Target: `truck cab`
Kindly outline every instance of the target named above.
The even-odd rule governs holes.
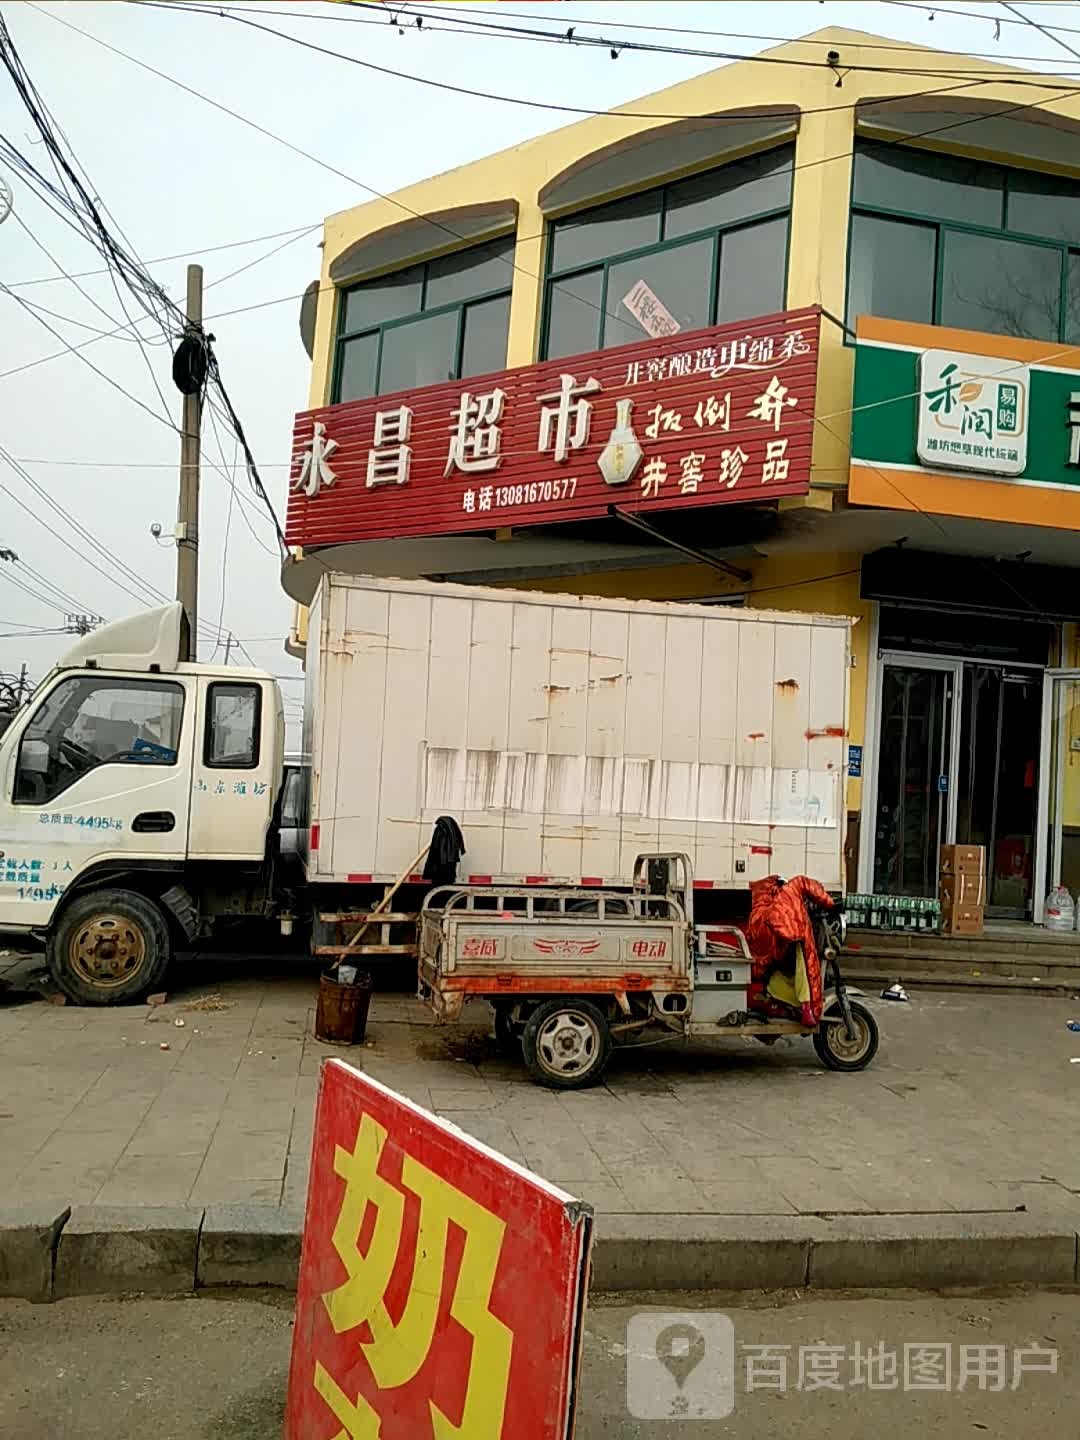
[[[159,984],[174,948],[194,941],[220,915],[268,914],[273,902],[274,837],[283,769],[284,725],[280,692],[274,678],[259,670],[186,663],[186,620],[178,603],[109,624],[79,639],[0,737],[0,931],[42,939],[56,984],[78,1003],[106,1004],[129,1001]]]

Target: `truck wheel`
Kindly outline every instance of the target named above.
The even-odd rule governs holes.
[[[819,1058],[825,1067],[834,1071],[852,1073],[865,1069],[872,1061],[878,1049],[879,1033],[875,1018],[867,1008],[852,1000],[850,1006],[854,1038],[849,1039],[841,1018],[836,1024],[821,1025],[813,1036],[813,1044]],[[839,1011],[834,1009],[830,1014],[839,1017]]]
[[[170,938],[165,918],[157,905],[137,892],[116,889],[99,891],[76,898],[64,910],[48,940],[46,956],[51,977],[68,997],[80,1005],[108,1005],[130,1003],[161,984],[170,958]]]
[[[607,1021],[598,1007],[589,1001],[576,1000],[550,1000],[542,1003],[531,1014],[524,1029],[522,1044],[525,1061],[534,1079],[549,1088],[562,1089],[583,1088],[598,1081],[609,1059],[612,1043]]]

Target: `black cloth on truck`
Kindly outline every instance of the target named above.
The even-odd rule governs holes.
[[[435,885],[451,884],[456,880],[459,860],[465,853],[465,843],[460,827],[452,817],[440,816],[435,823],[432,838],[423,873],[424,879]]]

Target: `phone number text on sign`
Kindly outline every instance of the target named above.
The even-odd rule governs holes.
[[[462,498],[462,510],[467,513],[528,504],[552,503],[556,501],[573,499],[577,489],[577,477],[559,477],[553,480],[508,486],[485,486],[478,490],[470,489],[465,491]]]

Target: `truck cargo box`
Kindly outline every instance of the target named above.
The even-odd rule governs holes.
[[[808,873],[828,886],[842,888],[850,622],[847,618],[729,607],[591,598],[333,574],[325,576],[310,611],[303,748],[313,756],[307,874],[315,882],[361,883],[394,881],[428,839],[437,816],[454,816],[468,846],[458,877],[475,883],[629,885],[637,855],[664,850],[689,854],[697,888],[740,888],[769,873]]]

